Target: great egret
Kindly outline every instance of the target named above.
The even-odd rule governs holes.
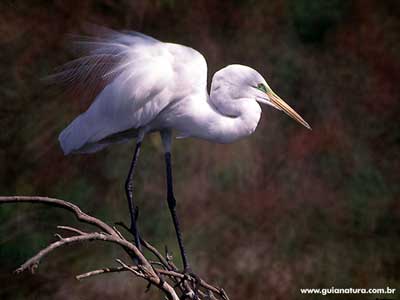
[[[78,43],[89,51],[88,55],[67,64],[65,69],[55,76],[68,81],[78,80],[85,82],[85,87],[89,89],[96,85],[99,80],[106,81],[106,85],[97,95],[94,101],[87,110],[76,118],[60,133],[59,140],[65,155],[72,153],[90,153],[98,151],[113,143],[136,139],[136,146],[125,185],[125,189],[130,211],[131,231],[135,238],[136,245],[140,248],[140,239],[136,224],[137,212],[133,196],[133,177],[143,138],[148,133],[159,131],[165,151],[167,186],[167,200],[174,224],[185,272],[190,269],[182,240],[179,223],[176,212],[176,201],[174,196],[171,163],[172,130],[177,131],[180,138],[193,137],[220,143],[230,143],[254,133],[262,113],[259,103],[267,104],[284,112],[310,130],[311,128],[306,121],[278,96],[274,93],[265,80],[257,71],[247,66],[236,64],[227,66],[214,74],[209,95],[207,91],[207,64],[202,54],[192,48],[172,43],[165,43],[143,34],[135,32],[117,32],[108,30],[99,37],[86,37]]]

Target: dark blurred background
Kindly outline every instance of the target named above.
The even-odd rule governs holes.
[[[109,222],[129,220],[122,186],[135,143],[115,145],[93,155],[63,156],[57,141],[58,134],[72,119],[87,108],[92,99],[80,99],[58,87],[46,85],[41,79],[54,71],[56,67],[76,57],[69,47],[68,34],[80,34],[87,22],[119,29],[136,30],[166,41],[188,45],[202,52],[208,61],[209,77],[225,65],[239,63],[254,67],[266,78],[272,88],[301,114],[314,127],[311,133],[280,112],[265,107],[257,132],[250,137],[231,145],[218,145],[191,139],[177,141],[173,147],[176,192],[184,236],[193,268],[199,275],[224,287],[233,299],[320,299],[324,296],[300,296],[300,287],[400,288],[400,161],[399,157],[400,143],[400,6],[397,1],[346,0],[208,1],[154,0],[150,1],[104,0],[93,1],[2,0],[0,4],[0,195],[38,195],[62,198],[80,205],[83,210]],[[9,204],[0,206],[0,299],[161,299],[156,289],[144,295],[145,283],[125,274],[106,275],[80,282],[73,280],[76,274],[115,264],[114,258],[126,256],[112,246],[90,244],[61,249],[44,260],[36,274],[13,275],[11,271],[52,240],[56,225],[77,224],[71,213],[38,205],[21,205]],[[162,250],[166,244],[180,263],[174,232],[166,203],[163,154],[158,135],[146,138],[140,159],[136,193],[141,212],[139,226],[144,236]],[[339,295],[328,299],[375,299],[376,295]]]

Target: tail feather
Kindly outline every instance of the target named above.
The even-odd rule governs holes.
[[[69,154],[76,151],[82,147],[86,142],[88,138],[83,126],[82,125],[84,116],[80,115],[63,130],[60,134],[58,138],[62,149],[65,155]]]
[[[90,153],[98,151],[107,146],[107,144],[99,144],[91,141],[91,139],[95,134],[93,131],[93,126],[89,126],[85,113],[80,115],[69,124],[60,134],[58,138],[62,149],[65,155],[73,153]]]
[[[123,143],[137,137],[137,129],[133,128],[123,131],[114,130],[111,126],[106,126],[107,122],[100,123],[98,122],[91,122],[92,119],[87,112],[80,115],[74,120],[61,132],[58,138],[62,149],[65,155],[73,153],[91,153],[96,152],[106,147],[111,144],[118,143]]]

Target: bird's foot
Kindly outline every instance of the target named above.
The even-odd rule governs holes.
[[[183,286],[187,292],[186,293],[182,295],[181,299],[199,299],[199,288],[201,280],[199,276],[192,271],[190,267],[186,267],[182,272],[183,276],[180,281],[175,285],[178,286]]]
[[[186,267],[183,272],[184,275],[188,276],[193,279],[192,281],[196,282],[194,283],[199,283],[200,281],[201,280],[199,276],[192,271],[191,267]]]

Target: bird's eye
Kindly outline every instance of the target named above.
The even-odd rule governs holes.
[[[267,86],[266,88],[265,84],[261,83],[257,85],[257,88],[262,91],[262,92],[267,93]]]

